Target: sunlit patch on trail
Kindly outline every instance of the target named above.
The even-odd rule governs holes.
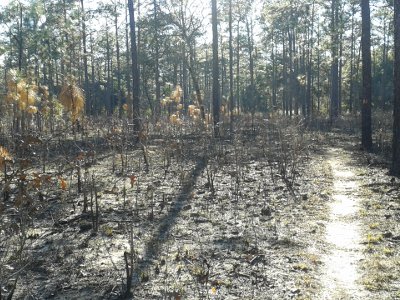
[[[357,212],[358,211],[357,202],[349,197],[348,195],[340,194],[334,194],[332,197],[334,201],[330,206],[332,216],[338,216],[336,217],[343,216],[354,216]]]
[[[360,234],[360,223],[357,217],[359,208],[358,204],[357,191],[359,187],[355,174],[351,171],[346,163],[346,157],[337,150],[332,150],[329,162],[332,168],[333,180],[332,202],[329,206],[330,210],[330,215],[326,227],[326,240],[329,247],[322,259],[324,266],[323,276],[321,280],[322,288],[320,299],[367,299],[366,292],[359,283],[360,275],[358,268],[358,264],[362,257],[362,238]]]

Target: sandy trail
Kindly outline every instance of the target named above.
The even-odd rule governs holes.
[[[321,299],[337,300],[341,299],[345,300],[350,299],[369,299],[368,294],[360,283],[360,272],[358,268],[359,262],[363,259],[362,248],[361,222],[358,214],[360,198],[358,197],[359,183],[357,176],[354,172],[354,168],[350,164],[350,157],[343,150],[337,149],[333,149],[329,151],[329,163],[332,169],[333,177],[333,182],[332,201],[329,206],[330,210],[326,230],[326,240],[329,245],[322,258],[323,266],[323,275],[321,279],[322,287]]]

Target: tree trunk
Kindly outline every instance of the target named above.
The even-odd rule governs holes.
[[[332,55],[331,76],[331,86],[330,105],[331,103],[330,116],[331,122],[335,121],[339,115],[339,97],[338,92],[339,94],[338,61],[338,31],[337,33],[338,28],[337,23],[338,25],[338,7],[337,0],[332,0],[331,15],[331,51]]]
[[[157,0],[153,0],[154,17],[155,35],[154,45],[155,55],[155,79],[156,97],[155,101],[156,101],[155,105],[156,109],[156,119],[158,119],[160,115],[161,111],[160,103],[161,97],[160,73],[159,62],[159,46],[158,19],[158,15]],[[186,93],[186,85],[184,88]],[[186,101],[186,95],[184,95],[185,99]]]
[[[94,42],[93,41],[93,37],[91,33],[90,34],[90,50],[91,56],[90,54],[91,60],[91,81],[90,94],[92,98],[93,99],[94,99],[95,91],[95,83],[94,85],[95,79],[95,61],[93,47]],[[92,100],[90,104],[90,110],[93,115],[95,112],[95,106]]]
[[[128,0],[128,4],[130,19],[130,25],[131,47],[132,73],[132,79],[133,109],[133,125],[134,133],[139,135],[141,130],[140,109],[140,82],[138,64],[138,57],[136,39],[135,23],[134,10],[134,5],[133,0]]]
[[[308,32],[308,36],[307,59],[307,81],[306,104],[306,114],[308,118],[311,118],[313,113],[313,98],[312,91],[313,79],[312,75],[313,61],[313,53],[314,43],[313,38],[314,28],[315,6],[315,0],[312,2],[311,23],[311,27]]]
[[[354,83],[355,69],[354,65],[355,57],[355,10],[355,4],[353,4],[351,9],[352,13],[351,22],[351,45],[350,66],[350,80],[349,95],[349,99],[348,103],[349,107],[349,112],[351,113],[353,112],[354,94]]]
[[[218,32],[217,9],[217,0],[212,0],[212,22],[213,42],[212,46],[213,50],[213,86],[212,90],[213,100],[213,114],[214,134],[217,138],[219,135],[220,108],[220,93],[219,72],[219,68],[218,45]]]
[[[317,36],[317,110],[318,114],[320,113],[321,95],[321,78],[320,74],[321,72],[321,62],[320,43],[321,37],[320,30],[320,26],[318,23]]]
[[[232,26],[233,28],[232,22],[233,24],[232,7],[232,0],[229,0],[229,101],[230,123],[230,132],[233,133],[234,113],[234,86],[233,67],[233,33]]]
[[[386,68],[388,59],[387,52],[387,24],[386,20],[384,20],[383,39],[382,60],[382,77],[380,87],[381,88],[380,95],[381,100],[380,103],[382,109],[385,109],[387,104],[386,97],[386,87],[388,79],[387,74]]]
[[[288,85],[287,89],[288,93],[288,107],[289,115],[292,116],[293,112],[293,97],[294,85],[293,58],[293,50],[292,46],[293,44],[292,39],[293,39],[290,28],[287,29],[288,35],[288,44],[289,56],[288,63],[289,61],[288,68]]]
[[[23,37],[22,33],[23,19],[23,14],[22,5],[23,4],[19,3],[19,19],[20,17],[18,28],[18,41],[17,39],[18,45],[18,68],[19,72],[22,72],[23,56]]]
[[[272,71],[272,109],[273,111],[277,110],[277,63],[275,57],[275,53],[276,49],[274,31],[272,34],[272,47],[271,51]]]
[[[254,67],[253,47],[253,28],[248,19],[246,19],[247,39],[248,43],[249,59],[249,63],[250,85],[250,92],[248,101],[250,101],[251,105],[250,109],[251,111],[252,116],[254,116],[256,110],[255,91]]]
[[[338,35],[339,39],[338,42],[339,46],[338,63],[338,112],[340,116],[342,113],[342,104],[343,83],[342,85],[343,77],[343,28],[342,30],[343,24],[343,15],[344,13],[342,9],[341,9],[340,13],[339,13],[337,18],[338,22],[337,27],[337,31],[339,31]]]
[[[119,116],[120,119],[122,116],[122,96],[121,75],[121,69],[120,48],[119,42],[118,23],[118,15],[117,6],[115,3],[114,12],[115,16],[114,17],[115,36],[116,44],[115,46],[116,48],[117,71],[116,73],[117,79],[117,105]]]
[[[364,150],[371,151],[372,149],[371,107],[371,101],[372,97],[371,92],[372,91],[371,84],[371,43],[370,36],[371,30],[370,13],[369,0],[361,0],[362,24],[362,76],[363,80],[362,97],[362,147]]]
[[[86,101],[86,114],[91,113],[91,103],[89,93],[89,89],[88,68],[87,52],[86,35],[86,22],[84,5],[84,1],[82,0],[81,0],[82,20],[82,34],[83,58],[84,78],[84,90]]]
[[[200,110],[201,117],[204,121],[205,117],[205,109],[200,87],[199,81],[197,77],[197,74],[195,70],[195,60],[194,55],[195,57],[194,51],[194,47],[188,43],[187,44],[188,48],[189,46],[189,58],[190,62],[188,63],[188,67],[190,75],[192,79],[193,85],[195,91],[197,103],[198,103]]]
[[[394,58],[394,113],[393,136],[393,141],[392,145],[393,149],[392,158],[392,173],[397,176],[400,176],[400,0],[394,0],[394,53],[395,51]]]
[[[183,99],[183,103],[185,111],[186,111],[189,103],[188,104],[189,94],[190,96],[189,89],[189,80],[188,75],[187,60],[187,56],[186,52],[182,54],[184,58],[182,61],[182,79]]]
[[[141,79],[139,83],[139,88],[138,92],[139,92],[138,96],[141,100],[142,98],[143,90],[142,86],[143,86],[142,74],[142,70],[143,66],[140,63],[139,58],[141,54],[142,48],[142,30],[140,22],[135,22],[136,34],[136,47],[137,55],[136,57],[138,58],[137,63],[138,74],[137,78]],[[142,4],[140,0],[136,0],[137,14],[137,19],[140,20],[141,14],[141,8]]]
[[[108,115],[112,115],[113,111],[113,106],[112,99],[111,94],[112,96],[111,83],[112,85],[111,71],[112,67],[111,66],[112,62],[111,57],[111,47],[109,35],[108,24],[106,19],[106,70],[107,78],[106,99],[106,104],[105,102],[106,111]]]
[[[240,109],[240,20],[238,20],[237,27],[237,38],[236,57],[236,106],[238,110],[239,113]]]
[[[133,119],[133,108],[132,97],[131,80],[130,75],[132,71],[131,68],[130,57],[131,53],[129,43],[129,30],[128,9],[125,10],[126,29],[125,36],[126,60],[126,64],[127,64],[125,77],[126,81],[127,94],[128,114],[127,113],[128,119]]]
[[[283,73],[282,78],[283,76],[282,102],[282,108],[283,110],[285,115],[288,116],[289,114],[289,100],[288,102],[289,94],[288,90],[289,92],[288,86],[289,86],[288,65],[288,61],[287,52],[288,52],[286,44],[285,33],[283,33],[282,36],[282,53],[283,61],[282,59],[283,67]]]

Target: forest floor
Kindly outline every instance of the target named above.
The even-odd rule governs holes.
[[[1,228],[19,228],[1,231],[10,235],[0,246],[0,284],[3,298],[16,286],[14,299],[111,299],[126,298],[127,272],[131,275],[131,292],[136,299],[400,299],[400,181],[387,175],[387,162],[379,156],[360,152],[357,137],[339,132],[309,132],[298,126],[264,124],[257,129],[244,129],[233,139],[221,139],[210,142],[210,138],[199,133],[176,131],[168,139],[164,135],[152,136],[143,148],[118,146],[124,139],[96,148],[96,156],[85,162],[81,191],[78,193],[77,172],[73,168],[67,173],[68,190],[42,186],[39,197],[31,191],[36,210],[23,225],[20,210],[15,204],[18,199],[17,185],[11,185],[11,196],[1,209]],[[56,146],[58,155],[47,168],[46,174],[60,174],[61,164],[74,161],[81,150],[89,147],[87,142],[60,141]],[[90,206],[87,212],[82,212],[85,195],[98,203]],[[22,240],[25,236],[22,252],[15,253]],[[33,166],[30,174],[42,168]]]

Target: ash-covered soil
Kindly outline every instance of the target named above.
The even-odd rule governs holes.
[[[336,135],[308,132],[300,125],[289,123],[272,124],[261,120],[257,127],[244,126],[233,136],[216,139],[198,130],[168,128],[150,135],[143,146],[133,146],[125,134],[118,132],[108,137],[108,143],[95,146],[91,143],[67,143],[72,146],[55,154],[46,171],[52,177],[47,184],[27,188],[31,201],[25,205],[18,205],[18,181],[11,183],[9,197],[2,206],[1,215],[2,235],[0,253],[2,297],[7,297],[15,285],[14,299],[113,299],[124,298],[147,299],[318,299],[322,289],[323,257],[330,250],[324,235],[329,216],[328,204],[332,201],[333,176],[327,153],[331,143],[340,148],[342,139]],[[357,159],[356,174],[365,183],[361,186],[362,208],[360,218],[365,229],[364,260],[360,262],[364,285],[373,295],[398,296],[399,241],[398,237],[399,181],[386,176],[381,164],[367,166],[361,153],[355,151]],[[28,180],[33,180],[42,167],[34,164],[26,171]],[[127,294],[127,274],[131,276],[131,295]],[[382,285],[376,285],[380,273]],[[80,181],[78,189],[78,170],[80,170]],[[89,148],[96,151],[89,156]],[[84,202],[89,205],[84,213]]]

